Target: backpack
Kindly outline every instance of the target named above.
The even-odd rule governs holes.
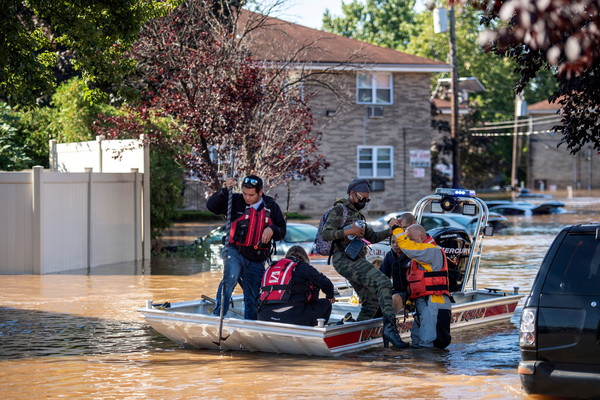
[[[331,247],[332,245],[332,241],[326,241],[321,238],[321,234],[323,230],[325,224],[331,211],[332,211],[335,206],[333,206],[326,211],[322,217],[319,224],[314,244],[314,251],[319,254],[325,256],[330,256],[332,251]],[[340,229],[345,225],[348,215],[348,209],[344,205],[340,203],[343,209],[343,213],[342,220],[340,224]]]

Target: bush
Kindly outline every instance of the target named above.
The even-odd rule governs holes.
[[[193,210],[188,210],[180,212],[178,217],[173,220],[176,222],[202,222],[206,221],[210,222],[219,221],[224,221],[224,218],[209,211]]]

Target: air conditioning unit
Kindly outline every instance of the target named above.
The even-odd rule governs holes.
[[[368,106],[367,109],[368,118],[383,118],[384,116],[384,108],[380,106]]]

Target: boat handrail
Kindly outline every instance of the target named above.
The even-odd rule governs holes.
[[[466,204],[475,206],[477,221],[472,237],[472,242],[465,270],[460,292],[465,292],[469,280],[472,280],[472,289],[477,291],[477,284],[476,279],[483,247],[483,240],[488,222],[489,211],[485,202],[476,197],[475,192],[471,190],[444,188],[438,188],[434,194],[426,196],[419,200],[413,209],[413,213],[420,224],[422,216],[427,206],[431,206],[436,201],[440,203],[441,214],[452,211],[457,204],[463,206]],[[442,201],[449,201],[452,208],[444,209]]]

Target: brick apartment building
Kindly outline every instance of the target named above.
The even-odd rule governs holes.
[[[529,149],[525,167],[527,171],[527,180],[526,185],[530,188],[540,190],[564,189],[569,186],[575,189],[600,189],[600,158],[590,145],[586,145],[575,155],[570,154],[566,144],[558,145],[563,136],[551,129],[559,123],[560,117],[557,113],[560,108],[560,104],[543,101],[528,106],[528,128],[522,128],[521,131],[527,131],[529,135],[524,136],[524,140]]]
[[[372,199],[365,211],[370,218],[388,212],[412,209],[417,200],[431,192],[430,148],[432,139],[430,93],[431,75],[451,69],[447,64],[366,43],[273,18],[267,18],[266,23],[252,34],[249,42],[254,55],[262,60],[277,61],[285,57],[283,53],[296,52],[291,69],[307,73],[330,70],[329,84],[337,89],[337,94],[322,87],[309,87],[317,93],[309,102],[317,123],[315,128],[323,133],[320,150],[331,164],[323,173],[326,182],[318,187],[301,180],[291,182],[289,194],[289,210],[318,217],[338,198],[346,196],[347,183],[358,177],[370,180],[373,188]],[[286,187],[265,188],[269,195],[275,196],[285,210],[289,192]]]

